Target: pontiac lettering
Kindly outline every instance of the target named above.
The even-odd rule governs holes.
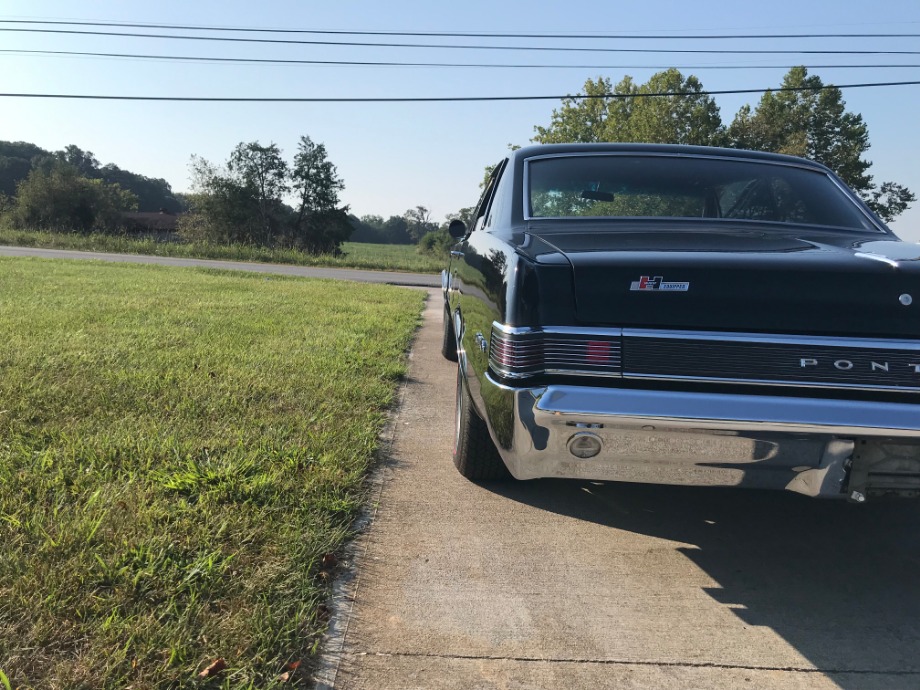
[[[833,361],[833,367],[841,371],[852,371],[856,366],[853,361],[842,359]],[[872,372],[881,371],[886,373],[890,372],[890,366],[889,362],[881,362],[869,361],[869,370]],[[818,367],[820,363],[816,358],[800,358],[800,368]],[[910,367],[914,373],[920,374],[920,363],[911,363],[905,366]]]

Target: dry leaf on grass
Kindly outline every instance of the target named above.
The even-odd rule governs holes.
[[[214,676],[223,670],[227,668],[227,664],[223,658],[219,658],[214,661],[198,674],[199,678],[209,678]]]
[[[279,675],[278,680],[284,683],[288,682],[293,676],[299,666],[300,666],[300,660],[288,663],[285,668],[288,669]]]

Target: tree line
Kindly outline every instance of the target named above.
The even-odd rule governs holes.
[[[302,135],[289,162],[275,143],[240,142],[221,165],[192,156],[192,193],[176,194],[165,180],[145,177],[110,164],[101,165],[92,153],[73,145],[54,153],[24,142],[0,142],[0,211],[3,221],[17,227],[62,230],[118,230],[125,213],[133,210],[179,212],[178,233],[187,239],[221,243],[242,243],[295,248],[314,253],[338,253],[343,241],[418,245],[421,252],[445,254],[451,243],[446,227],[449,220],[459,218],[469,224],[472,206],[448,215],[443,223],[434,222],[428,209],[420,205],[386,219],[378,215],[354,216],[339,200],[344,184],[324,145]],[[726,126],[717,104],[694,75],[686,76],[674,68],[657,73],[642,85],[627,75],[615,85],[609,78],[587,79],[582,93],[593,98],[570,97],[554,110],[547,126],[536,125],[534,143],[596,142],[642,142],[721,146],[778,152],[813,159],[830,167],[886,221],[892,221],[916,199],[904,185],[889,181],[876,183],[864,155],[869,147],[868,128],[861,115],[847,111],[840,89],[828,86],[801,66],[788,71],[779,90],[766,92],[755,107],[744,105]]]
[[[693,75],[685,77],[675,68],[656,73],[645,84],[638,84],[628,75],[615,85],[605,77],[585,81],[583,93],[597,98],[582,99],[568,98],[554,111],[549,126],[536,126],[533,141],[541,143],[588,142],[642,142],[718,146],[775,152],[807,158],[827,165],[885,221],[892,221],[917,198],[908,188],[895,182],[876,183],[868,171],[872,164],[863,157],[870,146],[868,128],[861,115],[847,111],[841,90],[827,85],[816,75],[809,75],[805,67],[794,67],[785,75],[780,89],[766,92],[755,107],[744,105],[726,127],[715,100],[705,92],[700,81]],[[673,93],[682,95],[649,97],[645,95]]]
[[[126,212],[140,211],[179,214],[178,233],[184,239],[223,243],[239,243],[291,247],[314,253],[337,253],[344,240],[417,245],[424,236],[439,229],[427,208],[420,205],[385,220],[380,216],[355,217],[338,200],[344,185],[324,146],[303,135],[291,162],[285,160],[278,145],[240,142],[223,164],[214,164],[201,157],[192,156],[192,194],[175,194],[165,180],[146,177],[111,164],[102,165],[93,153],[72,144],[54,153],[29,142],[0,142],[0,221],[15,228],[86,232],[116,232],[125,229]]]
[[[121,226],[124,212],[163,210],[174,214],[186,208],[182,195],[176,194],[164,179],[147,177],[121,168],[113,163],[102,165],[92,152],[71,144],[59,151],[48,151],[32,143],[0,141],[0,213],[4,221],[16,227],[49,229],[66,231],[113,230]]]

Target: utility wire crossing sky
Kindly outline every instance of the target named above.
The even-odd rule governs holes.
[[[577,9],[544,0],[473,0],[453,5],[402,0],[376,5],[341,3],[318,6],[283,0],[262,7],[234,0],[166,1],[144,6],[104,0],[85,6],[62,0],[6,0],[0,20],[0,107],[3,111],[3,139],[31,141],[52,151],[74,143],[107,162],[170,181],[178,192],[189,189],[188,163],[192,154],[220,164],[238,142],[277,143],[289,156],[303,133],[324,144],[345,183],[344,200],[355,214],[392,215],[424,204],[436,220],[476,201],[483,168],[500,160],[509,144],[528,144],[536,126],[546,126],[565,98],[582,98],[585,80],[604,78],[615,84],[628,75],[637,86],[659,71],[675,67],[699,79],[703,93],[715,97],[726,127],[743,104],[755,107],[764,90],[778,91],[786,71],[797,65],[844,91],[847,111],[862,114],[869,129],[871,172],[877,183],[893,179],[920,193],[915,113],[920,109],[920,9],[915,0],[878,0],[868,22],[865,5],[851,0],[783,0],[738,8],[728,15],[723,2],[660,0],[623,7],[599,0],[585,0]],[[893,226],[906,238],[920,239],[920,209],[910,209]],[[680,97],[682,92],[660,92],[647,97]]]

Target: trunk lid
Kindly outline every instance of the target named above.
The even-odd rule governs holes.
[[[681,230],[534,230],[528,231],[566,256],[573,268],[577,321],[586,325],[659,328],[679,330],[715,330],[878,337],[920,337],[920,246],[904,243],[891,236],[819,232],[768,234],[746,230],[691,231]],[[913,303],[905,306],[903,294],[912,296]]]

